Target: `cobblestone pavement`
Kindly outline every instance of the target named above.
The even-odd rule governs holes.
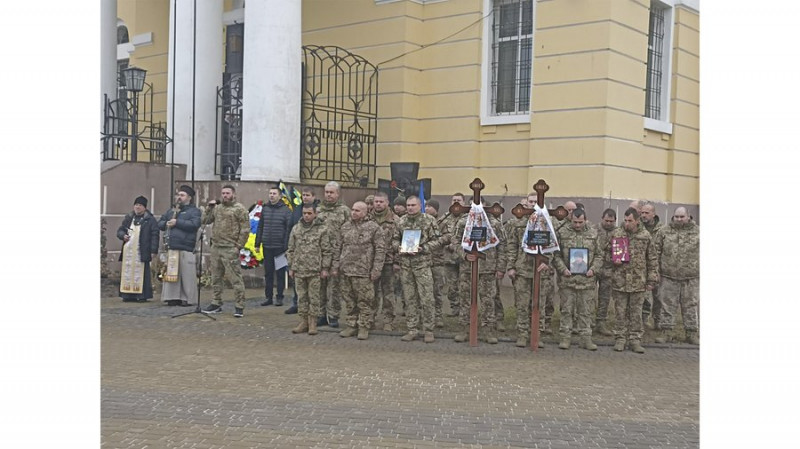
[[[171,315],[195,309],[162,306],[159,302],[123,303],[117,298],[101,299],[102,350],[101,413],[102,448],[244,448],[517,447],[540,448],[592,447],[605,448],[697,447],[699,443],[699,351],[686,345],[647,345],[647,354],[616,353],[605,343],[595,353],[580,349],[558,350],[555,340],[546,340],[547,347],[535,353],[507,342],[474,348],[453,342],[446,332],[438,333],[436,343],[400,342],[399,333],[373,332],[367,341],[341,338],[327,327],[317,336],[290,334],[298,316],[284,314],[285,307],[260,307],[259,290],[251,289],[243,320],[232,317],[231,293],[226,291],[224,311],[215,322],[198,313],[171,319]],[[208,304],[208,292],[204,290],[202,304]]]

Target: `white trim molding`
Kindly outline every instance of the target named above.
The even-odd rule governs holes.
[[[644,129],[650,130],[667,134],[672,134],[673,130],[673,124],[669,122],[658,120],[652,119],[644,116],[644,123],[643,125]]]
[[[222,21],[224,26],[239,24],[244,23],[245,13],[244,8],[239,8],[227,12],[223,12]]]
[[[481,68],[480,97],[480,125],[483,126],[531,123],[531,113],[530,111],[533,107],[533,100],[531,96],[529,104],[529,111],[526,113],[501,115],[495,115],[490,112],[491,92],[491,82],[492,78],[491,67],[491,58],[490,54],[493,38],[493,34],[491,28],[492,19],[489,15],[493,8],[494,0],[483,0],[483,13],[482,36],[481,49],[482,53]],[[530,81],[531,85],[529,91],[532,96],[533,88],[533,80],[535,75],[533,72],[533,49],[535,44],[535,40],[531,46],[531,77]],[[532,0],[532,12],[534,16],[532,26],[532,32],[535,38],[535,16],[536,0]]]
[[[133,36],[128,43],[118,44],[117,47],[117,61],[121,60],[130,59],[130,56],[135,52],[136,48],[146,46],[152,45],[153,32],[146,32]]]

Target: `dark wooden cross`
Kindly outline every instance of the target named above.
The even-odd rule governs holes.
[[[540,275],[538,270],[539,266],[546,263],[546,257],[540,254],[535,255],[531,315],[530,349],[534,351],[538,351],[539,330],[539,306],[540,284]],[[540,208],[544,208],[544,202],[545,192],[549,191],[549,186],[544,180],[540,179],[532,186],[537,195],[537,203]],[[534,213],[534,209],[525,207],[518,203],[512,210],[512,214],[518,218],[526,217]],[[553,217],[562,220],[568,216],[569,212],[563,206],[559,206],[555,209],[548,209],[548,213]]]
[[[470,317],[469,342],[470,346],[478,346],[478,281],[479,277],[478,268],[478,258],[485,258],[485,255],[478,251],[477,242],[473,241],[472,249],[467,253],[477,256],[476,260],[471,262],[471,294]],[[473,192],[472,204],[481,204],[481,192],[485,187],[480,178],[476,178],[470,183],[469,187]],[[466,206],[458,203],[454,203],[449,207],[449,212],[454,215],[459,215],[467,213],[471,210],[471,206]],[[503,215],[504,209],[498,203],[494,203],[491,207],[484,208],[485,211],[495,216]]]

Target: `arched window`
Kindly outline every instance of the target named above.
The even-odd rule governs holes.
[[[127,27],[124,25],[118,25],[117,30],[117,44],[121,44],[128,43],[129,41],[129,35]]]

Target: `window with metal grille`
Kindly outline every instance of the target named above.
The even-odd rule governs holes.
[[[645,107],[644,116],[655,120],[668,121],[668,92],[670,72],[670,37],[671,15],[672,9],[668,6],[656,1],[652,1],[650,10],[649,23],[647,69]]]
[[[491,81],[491,115],[505,115],[528,114],[530,107],[532,60],[533,20],[533,7],[532,0],[494,0],[492,7]]]

